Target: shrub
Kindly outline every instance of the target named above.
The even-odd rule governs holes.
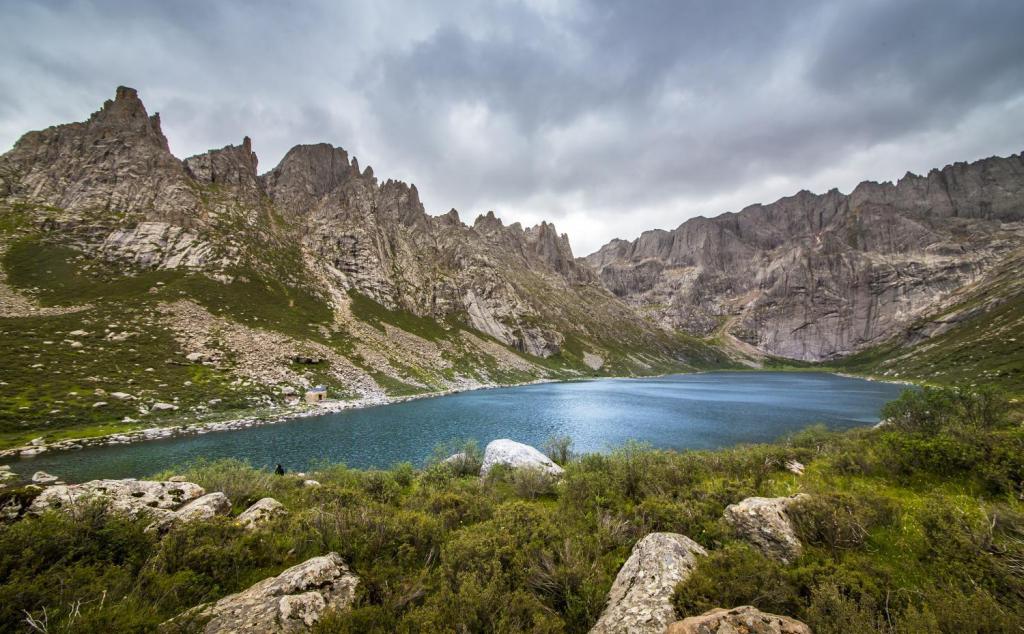
[[[546,440],[543,451],[554,463],[564,466],[570,462],[574,455],[572,448],[573,444],[573,440],[568,436],[551,436]]]
[[[687,615],[699,614],[714,608],[725,606],[753,605],[765,611],[782,614],[792,614],[798,610],[799,602],[798,589],[787,575],[781,564],[768,558],[747,544],[733,542],[699,559],[696,568],[689,578],[678,586],[673,596],[673,603],[678,614]]]
[[[828,548],[834,556],[837,551],[861,547],[866,541],[873,527],[891,524],[896,512],[893,504],[883,497],[857,497],[844,493],[809,496],[791,505],[787,512],[802,543]]]
[[[455,440],[435,446],[431,458],[427,460],[428,467],[451,473],[457,476],[472,475],[479,474],[483,459],[483,453],[478,444],[475,440],[470,439],[466,440]],[[460,456],[456,459],[447,460],[454,456]]]
[[[921,389],[905,390],[899,398],[885,405],[882,416],[893,429],[904,432],[934,435],[944,430],[961,429],[990,430],[1005,426],[1008,422],[1008,399],[1004,393],[991,385],[977,388],[926,387]]]

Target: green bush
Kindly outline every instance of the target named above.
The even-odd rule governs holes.
[[[1008,423],[1008,400],[1006,394],[991,385],[976,388],[927,387],[920,389],[905,390],[899,398],[887,404],[883,409],[882,416],[893,429],[904,432],[932,435],[952,429],[988,430],[1003,427]]]
[[[872,529],[890,524],[895,520],[896,511],[891,501],[881,497],[856,496],[845,493],[814,495],[796,502],[788,508],[787,512],[802,543],[827,548],[834,556],[837,551],[858,548],[864,545]]]

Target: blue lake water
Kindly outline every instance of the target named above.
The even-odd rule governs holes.
[[[703,449],[773,440],[819,422],[838,430],[876,423],[883,404],[899,395],[905,386],[811,372],[719,372],[638,379],[609,379],[482,390],[324,415],[240,430],[43,455],[9,462],[23,476],[42,469],[73,483],[95,478],[140,477],[202,458],[239,458],[264,469],[281,462],[290,471],[305,470],[321,462],[341,462],[353,467],[388,467],[403,460],[422,465],[438,444],[457,439],[476,439],[482,447],[495,438],[508,438],[540,447],[552,435],[570,435],[578,452],[604,452],[634,438],[660,448]]]

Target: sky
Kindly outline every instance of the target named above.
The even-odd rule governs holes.
[[[150,112],[159,112],[173,152],[181,158],[250,138],[266,172],[295,144],[325,142],[345,148],[381,177],[415,182],[429,214],[456,208],[465,222],[491,209],[507,223],[553,221],[582,256],[615,237],[632,239],[650,228],[672,229],[693,216],[711,216],[806,190],[848,192],[861,180],[890,180],[950,163],[1024,151],[1024,3],[1020,0],[762,0],[576,2],[571,0],[361,1],[50,1],[0,0],[0,152],[8,150],[23,132],[89,117],[121,84],[136,88]]]

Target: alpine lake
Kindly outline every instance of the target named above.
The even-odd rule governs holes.
[[[388,467],[406,460],[420,467],[434,453],[435,447],[456,440],[475,439],[482,448],[493,439],[508,438],[540,448],[552,436],[570,436],[577,452],[606,452],[634,439],[660,449],[705,449],[772,441],[820,422],[833,430],[876,424],[883,404],[897,397],[907,386],[815,372],[715,372],[646,378],[603,379],[486,389],[314,416],[244,429],[53,453],[9,461],[13,469],[24,476],[43,469],[71,483],[100,478],[139,478],[201,459],[235,458],[269,470],[279,463],[290,471],[304,471],[325,463],[341,463],[355,468]]]

